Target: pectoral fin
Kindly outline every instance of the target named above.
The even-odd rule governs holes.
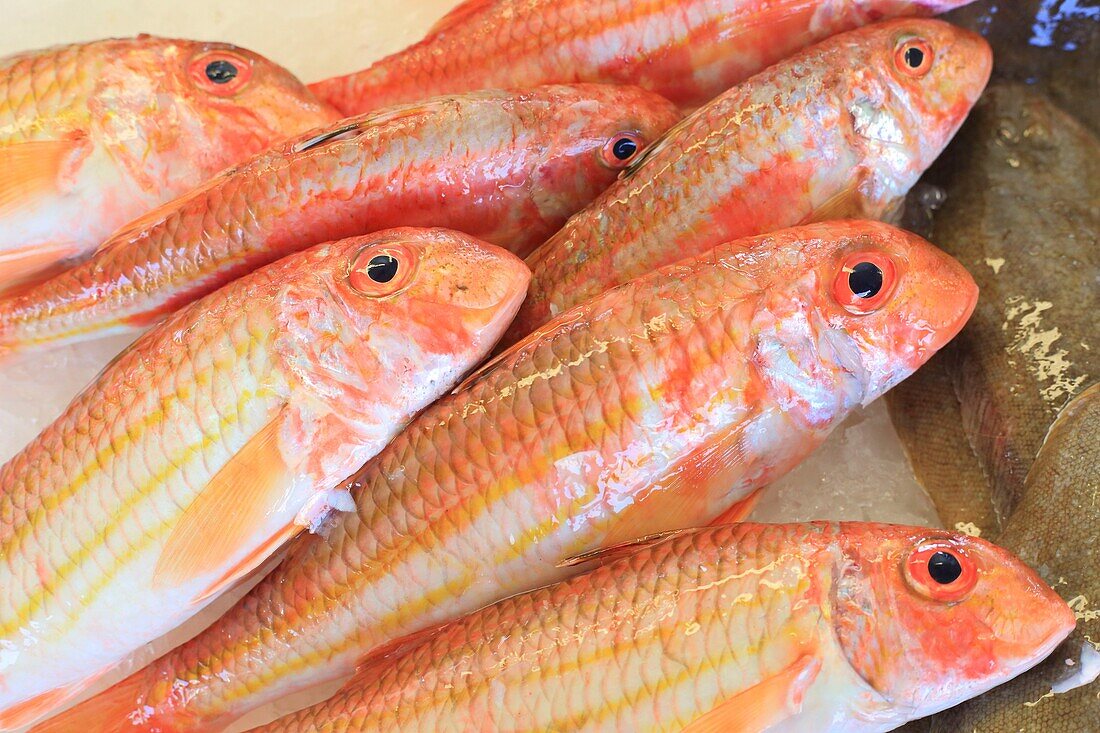
[[[154,583],[159,587],[179,585],[224,567],[228,559],[239,555],[242,548],[255,545],[254,549],[227,570],[194,600],[198,603],[217,594],[245,576],[301,529],[292,523],[282,527],[257,544],[257,533],[267,524],[269,515],[286,500],[293,487],[293,478],[283,459],[278,442],[279,428],[283,421],[282,412],[262,429],[221,468],[183,514],[167,541],[155,571]]]
[[[692,722],[684,729],[684,733],[761,733],[801,712],[804,695],[820,672],[821,662],[811,655],[805,655],[780,673],[754,686],[723,702]]]
[[[427,37],[434,36],[455,26],[497,1],[498,0],[465,0],[445,15],[430,28]]]
[[[84,248],[75,242],[41,243],[42,244],[0,251],[0,295],[11,297],[30,288],[59,273],[65,269],[67,262],[82,254]]]
[[[865,203],[862,188],[867,176],[865,172],[860,171],[853,175],[843,187],[821,205],[816,207],[800,224],[806,224],[831,220],[857,218],[864,215]]]
[[[0,146],[0,215],[10,214],[36,205],[43,196],[58,192],[62,168],[82,143],[79,139],[62,140],[44,140],[10,144]]]

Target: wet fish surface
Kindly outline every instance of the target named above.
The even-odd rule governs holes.
[[[882,731],[977,695],[1037,663],[1074,628],[1074,615],[1067,605],[1023,563],[985,541],[942,531],[892,525],[819,523],[780,525],[743,524],[677,532],[606,551],[603,565],[590,573],[504,601],[434,631],[415,636],[366,664],[333,699],[255,730],[270,733],[440,731],[490,730],[501,733],[626,731],[698,733],[779,730],[795,733]]]
[[[359,509],[341,517],[329,535],[300,541],[278,568],[209,629],[130,678],[36,729],[41,731],[214,730],[267,702],[347,676],[379,645],[572,573],[560,563],[572,556],[648,534],[745,515],[757,491],[801,461],[855,406],[868,403],[916,369],[962,327],[978,295],[968,274],[941,251],[911,234],[874,222],[828,222],[729,244],[617,288],[567,313],[503,355],[423,414],[349,482]]]
[[[0,59],[0,290],[43,278],[90,255],[105,238],[128,221],[281,140],[337,119],[335,110],[320,102],[286,70],[250,51],[227,44],[142,36],[132,38],[103,40],[21,53]]]
[[[127,226],[107,241],[90,261],[0,304],[0,351],[27,348],[142,327],[255,268],[310,245],[396,226],[445,226],[525,254],[603,190],[655,138],[680,118],[678,112],[664,98],[637,88],[577,84],[511,92],[491,91],[436,99],[338,123],[267,151]]]
[[[383,447],[420,410],[449,389],[490,351],[522,299],[530,274],[520,260],[505,251],[450,231],[403,229],[319,246],[259,270],[183,310],[125,350],[37,439],[0,468],[0,716],[0,729],[9,730],[28,724],[80,693],[138,649],[177,627],[250,572],[305,526],[316,530],[334,509],[355,506],[338,484]]]
[[[466,0],[438,23],[422,41],[359,72],[311,84],[312,91],[350,116],[434,94],[460,92],[489,87],[519,87],[580,81],[638,85],[657,92],[685,108],[697,108],[762,69],[821,39],[887,17],[937,14],[964,5],[970,0],[868,0],[860,2],[825,0],[665,0],[639,3],[633,0]]]
[[[988,45],[978,36],[934,20],[905,19],[885,22],[835,36],[768,69],[698,110],[648,150],[636,166],[527,259],[534,275],[529,296],[505,340],[510,344],[565,310],[606,289],[684,257],[697,255],[719,243],[812,221],[850,217],[879,219],[891,217],[908,191],[956,132],[988,80],[991,61]]]

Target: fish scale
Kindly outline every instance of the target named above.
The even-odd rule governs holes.
[[[646,151],[619,180],[527,258],[534,273],[530,294],[504,342],[512,343],[560,313],[606,289],[726,241],[813,221],[848,217],[887,219],[958,129],[989,78],[991,59],[988,44],[975,34],[935,20],[900,19],[867,26],[823,41],[757,74],[697,110]],[[922,77],[911,79],[899,69],[898,50],[913,38],[927,43],[932,62]]]
[[[872,0],[858,3],[827,0],[653,0],[466,0],[434,26],[423,40],[362,70],[309,85],[313,92],[349,115],[441,94],[495,87],[516,87],[581,81],[638,85],[655,91],[683,107],[697,107],[765,67],[818,40],[885,17],[934,14],[967,4],[968,0]]]
[[[976,694],[1038,661],[1073,626],[1070,609],[1021,562],[988,543],[935,530],[874,524],[822,522],[786,525],[743,524],[673,532],[608,550],[588,573],[505,600],[430,631],[414,634],[372,659],[332,699],[254,730],[266,733],[347,733],[393,731],[591,731],[685,732],[780,729],[793,732],[884,731],[964,694]],[[844,621],[868,608],[882,614],[894,603],[932,614],[936,623],[890,618],[905,643],[948,635],[953,624],[963,638],[974,635],[995,650],[978,679],[958,681],[917,644],[907,654],[875,649],[885,673],[871,679],[861,676],[865,634],[847,629]],[[933,541],[981,560],[985,576],[969,596],[952,605],[918,597],[902,578],[900,565],[919,545]],[[1015,613],[1040,612],[1031,631],[1006,631],[999,625]],[[926,673],[941,686],[918,690]],[[912,707],[906,698],[915,693],[923,701]]]
[[[0,351],[76,339],[95,333],[132,329],[156,320],[252,269],[313,244],[395,226],[446,226],[525,254],[610,183],[625,164],[609,165],[602,156],[605,145],[623,134],[635,135],[641,147],[679,119],[673,106],[656,95],[634,88],[578,85],[512,92],[498,91],[440,99],[343,122],[335,128],[313,131],[225,172],[185,196],[131,223],[113,236],[90,261],[0,304]]]
[[[42,726],[44,730],[126,731],[130,719],[153,731],[215,729],[269,701],[346,676],[370,652],[398,637],[574,572],[558,563],[593,547],[680,526],[706,523],[802,460],[848,412],[915,368],[961,327],[974,303],[972,283],[964,271],[924,241],[880,224],[842,222],[790,230],[756,240],[740,241],[615,289],[561,317],[427,410],[347,484],[356,494],[357,511],[342,516],[326,537],[298,543],[279,567],[207,631],[110,690]],[[908,263],[886,311],[853,318],[828,296],[843,254],[863,246]],[[825,396],[786,400],[787,384],[810,382]],[[765,353],[777,342],[805,358],[776,360]]]
[[[257,271],[185,310],[126,349],[34,442],[0,468],[0,645],[6,655],[0,674],[0,729],[19,728],[72,697],[145,644],[174,629],[252,569],[300,529],[321,520],[339,500],[331,489],[374,453],[414,415],[482,359],[517,307],[529,274],[516,257],[454,232],[406,229],[323,245]],[[354,263],[371,252],[390,252],[409,273],[395,283],[401,291],[368,297],[354,287]],[[390,371],[374,355],[375,350],[409,359]],[[228,495],[233,506],[218,508]]]

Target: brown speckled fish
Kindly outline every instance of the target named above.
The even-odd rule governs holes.
[[[967,0],[661,0],[465,0],[434,27],[424,40],[363,70],[310,85],[316,94],[349,115],[422,98],[431,94],[460,92],[490,87],[517,87],[581,81],[638,85],[655,91],[684,107],[695,108],[769,65],[818,40],[882,18],[939,13],[967,4]]]
[[[534,274],[529,296],[505,341],[514,341],[561,312],[607,288],[684,257],[696,255],[721,242],[811,221],[848,217],[883,218],[890,214],[959,128],[990,76],[990,48],[979,36],[936,20],[894,20],[836,36],[770,68],[698,110],[651,148],[626,175],[527,259]]]
[[[331,700],[256,730],[265,733],[389,733],[403,732],[584,733],[878,733],[960,702],[1005,681],[1043,659],[1074,626],[1073,612],[1033,571],[1009,553],[982,540],[938,530],[864,523],[764,525],[748,523],[648,538],[603,552],[602,567],[570,580],[506,600],[446,626],[405,639],[396,648],[366,663],[353,680]]]
[[[290,73],[253,52],[226,44],[139,36],[63,46],[0,58],[0,289],[39,278],[88,255],[119,226],[277,142],[336,119],[336,112],[318,101]]]
[[[511,92],[493,91],[437,99],[339,123],[337,127],[314,132],[258,156],[130,225],[112,237],[90,261],[0,305],[0,352],[141,327],[256,267],[313,244],[395,226],[447,226],[525,255],[601,192],[653,140],[680,118],[674,107],[660,96],[637,88],[579,84]]]
[[[178,626],[255,567],[304,526],[316,527],[333,508],[353,509],[352,498],[334,487],[386,444],[418,412],[447,390],[489,351],[516,310],[530,275],[519,259],[504,251],[450,231],[407,229],[322,245],[257,271],[184,310],[137,341],[80,394],[54,423],[0,470],[0,730],[29,723],[79,693],[131,653]]]
[[[856,406],[870,401],[912,372],[959,330],[978,295],[968,275],[957,263],[920,238],[874,222],[828,222],[728,244],[603,294],[567,313],[498,360],[460,390],[430,407],[352,480],[359,511],[344,515],[326,538],[310,538],[293,549],[281,565],[209,629],[120,684],[45,724],[41,730],[75,732],[216,730],[258,706],[348,675],[379,645],[565,575],[559,563],[573,555],[655,532],[707,523],[727,511],[742,512],[753,493],[797,464]]]

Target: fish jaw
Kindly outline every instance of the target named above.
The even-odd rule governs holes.
[[[1026,565],[1006,551],[980,539],[936,530],[879,525],[876,530],[877,548],[850,525],[845,550],[847,565],[834,588],[835,635],[851,666],[865,683],[902,715],[901,722],[929,715],[964,701],[1010,679],[1041,661],[1075,628],[1075,617],[1069,606]],[[973,570],[969,591],[933,598],[915,577],[910,561],[916,556],[918,566],[931,550],[946,550],[962,559],[965,574]],[[863,713],[870,719],[879,713],[872,707]]]

